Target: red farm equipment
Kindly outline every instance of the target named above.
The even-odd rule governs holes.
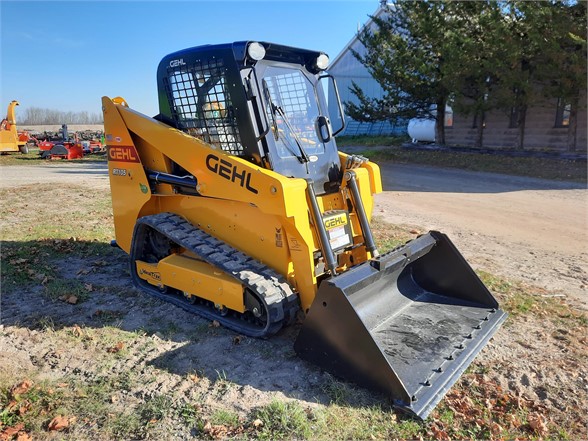
[[[84,154],[82,145],[75,133],[73,137],[69,137],[68,134],[67,125],[63,123],[61,131],[61,139],[47,140],[37,143],[40,149],[39,153],[43,159],[65,159],[69,160],[82,158]]]

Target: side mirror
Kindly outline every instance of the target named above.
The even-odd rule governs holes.
[[[332,137],[332,131],[330,122],[328,118],[324,116],[320,115],[316,121],[316,127],[317,133],[322,142],[326,143],[330,141]]]
[[[331,137],[335,136],[343,131],[345,127],[345,118],[342,104],[336,82],[333,76],[329,74],[324,74],[319,77],[319,81],[326,92],[328,96],[328,111],[330,119],[332,120],[337,128],[334,131],[331,127]]]

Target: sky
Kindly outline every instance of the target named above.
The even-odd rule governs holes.
[[[156,1],[64,1],[0,1],[0,116],[11,100],[18,99],[17,120],[29,106],[67,111],[101,112],[100,98],[105,95],[111,97],[122,96],[134,110],[152,116],[158,113],[156,72],[159,61],[167,54],[194,46],[246,40],[265,41],[326,52],[333,60],[354,36],[358,29],[378,8],[379,0],[334,0],[296,1],[278,0]]]

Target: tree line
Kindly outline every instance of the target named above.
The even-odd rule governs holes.
[[[24,117],[17,123],[24,125],[33,125],[78,124],[103,124],[103,115],[99,113],[92,113],[85,111],[74,112],[70,111],[62,111],[51,109],[34,107],[30,107],[24,110]]]
[[[523,149],[527,111],[533,105],[549,99],[559,99],[569,105],[568,149],[575,150],[578,108],[585,107],[587,65],[586,46],[586,1],[491,1],[487,0],[467,1],[405,1],[388,3],[386,14],[372,17],[374,24],[372,29],[366,27],[357,33],[366,50],[364,54],[353,51],[354,55],[367,69],[384,91],[382,99],[368,97],[355,82],[351,88],[359,103],[346,103],[349,115],[358,121],[389,120],[416,117],[434,117],[436,121],[436,138],[438,143],[445,144],[444,120],[446,103],[462,114],[476,116],[476,145],[483,146],[484,115],[491,111],[500,110],[514,117],[518,131],[517,147]]]

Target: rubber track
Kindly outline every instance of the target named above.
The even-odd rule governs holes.
[[[194,226],[178,215],[171,213],[162,213],[138,218],[133,238],[134,242],[140,229],[146,227],[156,230],[178,245],[197,255],[202,260],[222,270],[255,293],[265,303],[268,319],[265,327],[257,326],[247,322],[242,317],[231,315],[222,316],[208,306],[191,304],[183,297],[162,293],[155,287],[144,281],[138,276],[135,263],[137,259],[134,254],[138,247],[134,243],[131,247],[131,273],[136,286],[154,296],[209,319],[217,321],[224,326],[242,334],[253,337],[266,337],[276,333],[285,325],[294,321],[299,307],[299,300],[297,295],[283,277],[270,268]]]

